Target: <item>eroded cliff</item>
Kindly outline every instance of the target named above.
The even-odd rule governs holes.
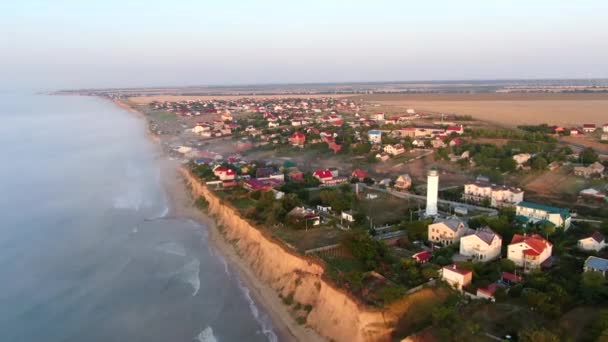
[[[306,324],[328,339],[336,341],[354,342],[361,341],[382,341],[389,340],[392,327],[396,319],[394,315],[367,307],[358,303],[346,293],[333,286],[323,278],[324,269],[320,261],[294,253],[282,243],[263,233],[241,217],[233,207],[224,203],[202,183],[192,176],[186,168],[181,171],[195,198],[202,196],[209,202],[208,211],[222,228],[225,238],[232,243],[237,252],[259,279],[285,298],[289,298],[307,309]]]

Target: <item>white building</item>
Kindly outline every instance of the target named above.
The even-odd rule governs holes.
[[[457,243],[461,240],[461,237],[476,233],[475,231],[469,228],[461,219],[454,217],[446,219],[436,219],[433,223],[428,226],[428,241],[441,244],[445,246]]]
[[[508,251],[507,255],[508,259],[514,262],[517,266],[522,267],[527,270],[536,269],[540,268],[542,263],[546,261],[551,257],[553,244],[536,234],[526,235],[515,234],[511,242],[508,247]]]
[[[464,256],[472,257],[474,260],[484,262],[493,260],[499,257],[501,252],[502,242],[501,236],[495,233],[490,228],[484,228],[476,230],[475,234],[462,237],[460,240],[460,254]]]
[[[552,223],[557,227],[562,227],[565,231],[570,227],[571,221],[571,217],[568,209],[555,207],[536,203],[523,201],[516,205],[516,214],[520,220],[525,220],[534,223],[545,221]]]
[[[373,120],[381,121],[385,120],[385,114],[383,113],[376,113],[374,114],[373,114],[369,117]]]
[[[389,144],[383,147],[384,152],[385,152],[394,156],[399,155],[405,153],[405,147],[401,144],[395,144],[393,145]]]
[[[583,250],[590,251],[595,251],[597,252],[604,248],[608,246],[606,242],[605,238],[600,232],[596,231],[589,237],[578,240],[578,247]]]
[[[441,274],[441,278],[449,284],[454,288],[461,291],[468,285],[472,283],[472,271],[459,268],[455,265],[446,266],[442,268]]]
[[[608,133],[608,123],[607,123],[603,125],[602,128],[603,132]]]
[[[368,133],[368,139],[370,143],[375,144],[380,144],[382,141],[381,137],[382,133],[381,131],[377,130],[370,130]]]
[[[601,258],[593,256],[589,256],[586,260],[584,264],[584,271],[587,272],[598,272],[605,276],[608,274],[608,259]]]
[[[355,213],[351,210],[347,210],[349,211],[342,211],[341,214],[341,218],[349,222],[355,222]]]
[[[517,167],[519,168],[523,167],[523,164],[527,162],[531,157],[532,156],[528,153],[519,153],[521,154],[517,154],[512,157],[515,161],[517,163]]]
[[[426,212],[426,216],[435,216],[438,214],[437,201],[438,197],[439,179],[439,175],[437,170],[429,170],[427,174],[427,195]]]
[[[478,181],[477,182],[465,184],[464,190],[463,199],[478,202],[489,201],[491,207],[506,207],[513,206],[523,201],[524,197],[524,191],[518,188],[514,188],[505,186],[498,186],[496,185]]]

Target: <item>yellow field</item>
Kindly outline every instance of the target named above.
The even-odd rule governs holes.
[[[538,124],[543,123],[570,126],[579,126],[585,123],[594,123],[600,125],[608,121],[608,94],[423,94],[419,95],[399,94],[386,95],[374,95],[356,96],[367,101],[400,109],[411,108],[421,111],[436,113],[454,113],[464,115],[470,115],[477,119],[505,126],[514,126],[524,124]]]

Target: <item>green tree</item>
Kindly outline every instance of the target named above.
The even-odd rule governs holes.
[[[505,157],[501,159],[499,163],[499,167],[502,172],[510,172],[515,170],[517,165],[514,159],[510,157]]]
[[[599,158],[597,153],[591,148],[587,146],[580,154],[580,159],[583,164],[590,164],[596,162]]]
[[[532,169],[537,170],[543,170],[547,168],[548,163],[546,159],[542,157],[539,156],[532,159],[532,160],[530,163]]]
[[[606,280],[602,274],[598,272],[584,272],[581,279],[581,293],[586,302],[592,303],[603,299],[607,297],[608,291],[606,288]]]

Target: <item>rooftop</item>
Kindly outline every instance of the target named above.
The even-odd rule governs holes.
[[[608,259],[605,259],[593,256],[591,256],[586,259],[585,263],[585,267],[591,268],[595,270],[606,271],[608,271]]]

